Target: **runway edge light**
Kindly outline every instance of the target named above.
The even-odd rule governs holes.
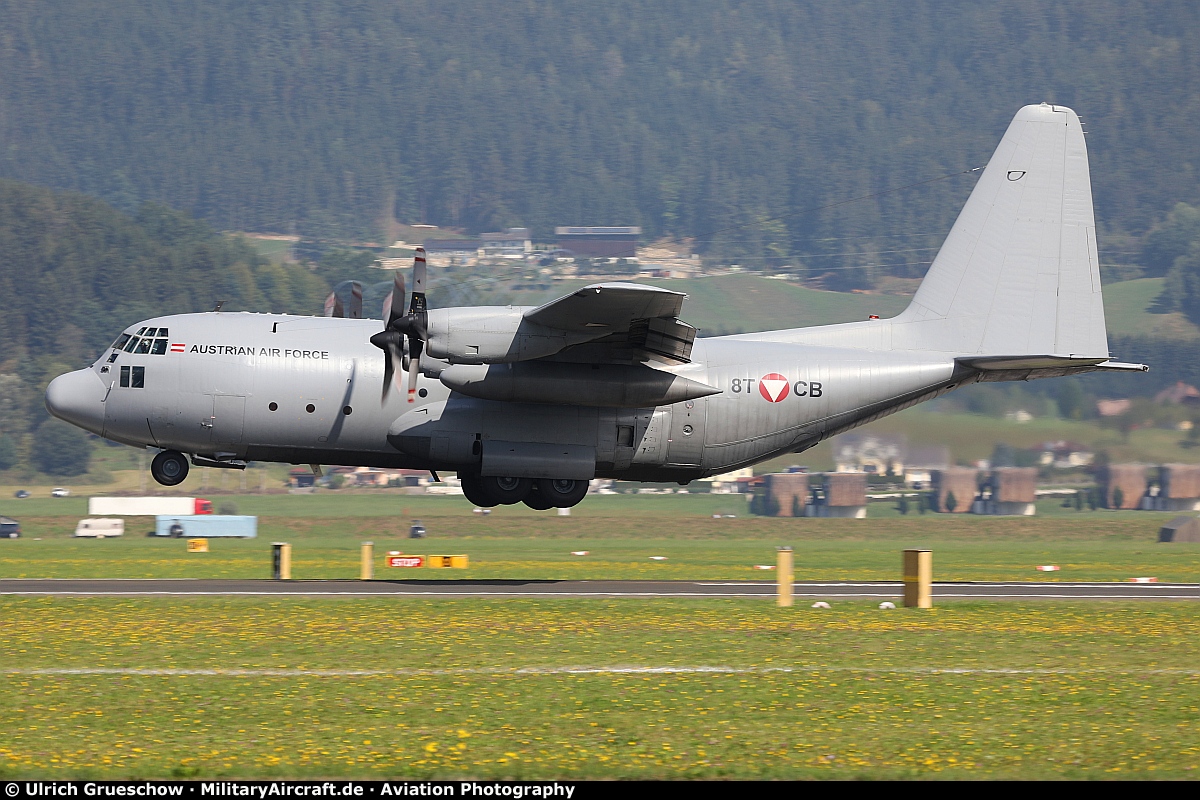
[[[373,579],[373,569],[374,565],[373,554],[373,542],[368,541],[362,543],[360,557],[360,580],[368,581]]]
[[[903,551],[903,567],[904,607],[909,608],[913,607],[927,609],[933,607],[931,590],[932,576],[932,550],[909,549]]]
[[[789,546],[777,547],[777,607],[789,607],[793,605],[793,549]]]

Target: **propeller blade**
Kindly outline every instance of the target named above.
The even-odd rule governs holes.
[[[384,351],[384,377],[381,394],[381,405],[385,403],[396,373],[401,364],[401,351],[403,339],[402,335],[395,331],[389,330],[372,335],[370,343]]]
[[[422,312],[426,310],[426,297],[425,293],[427,272],[426,252],[423,247],[418,247],[415,253],[413,267],[413,290],[409,310],[410,314],[416,312]]]
[[[343,316],[342,311],[342,303],[335,290],[326,299],[324,305],[324,316],[329,317],[339,317]]]
[[[395,322],[404,315],[405,287],[405,280],[403,274],[400,270],[395,270],[393,289],[385,301],[383,317],[387,328],[392,328]]]
[[[410,342],[411,352],[409,359],[408,388],[407,396],[409,404],[415,402],[416,386],[420,369],[420,357],[423,347],[423,342],[419,339],[414,339]]]

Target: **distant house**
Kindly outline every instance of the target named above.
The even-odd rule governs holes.
[[[454,256],[468,256],[477,254],[482,245],[480,239],[462,238],[452,239],[429,239],[424,242],[424,247],[429,254],[444,254]]]
[[[942,446],[924,446],[920,447],[909,448],[903,464],[903,473],[905,483],[916,488],[927,486],[931,483],[933,471],[946,469],[951,463],[949,448]]]
[[[555,231],[559,248],[571,251],[577,256],[588,258],[636,258],[638,242],[642,231],[638,226],[610,226],[608,227],[557,227]]]
[[[907,443],[905,437],[899,435],[863,434],[844,434],[833,437],[832,446],[836,472],[860,472],[878,474],[903,474]]]
[[[1073,442],[1060,440],[1044,442],[1041,446],[1038,463],[1043,466],[1052,466],[1057,469],[1067,469],[1090,466],[1094,462],[1095,454],[1088,446]]]
[[[522,258],[533,250],[531,235],[529,229],[521,227],[519,228],[509,228],[502,232],[487,232],[480,234],[479,245],[485,256],[496,256],[510,258]]]
[[[1098,414],[1103,417],[1110,417],[1119,416],[1129,411],[1132,405],[1132,401],[1126,397],[1121,399],[1102,399],[1097,401],[1096,405]]]
[[[1153,397],[1155,402],[1161,404],[1188,405],[1200,405],[1200,389],[1178,380],[1176,384],[1161,391]]]
[[[296,488],[309,488],[314,486],[316,477],[309,468],[298,467],[289,470],[289,483]]]

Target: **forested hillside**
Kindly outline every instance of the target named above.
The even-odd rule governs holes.
[[[89,362],[130,322],[159,314],[211,309],[218,300],[226,301],[226,308],[314,313],[327,290],[325,283],[304,266],[271,264],[242,241],[219,235],[205,224],[158,204],[144,204],[132,217],[98,200],[75,193],[60,193],[0,179],[0,295],[6,299],[4,313],[0,315],[0,434],[21,434],[44,416],[41,395],[45,385],[54,375]]]
[[[842,272],[845,285],[867,285],[878,271],[919,276],[975,180],[959,177],[813,213],[799,213],[983,164],[1018,106],[1044,100],[1072,105],[1087,121],[1102,247],[1121,241],[1120,233],[1140,234],[1179,202],[1200,202],[1195,163],[1200,122],[1200,4],[1183,0],[1071,0],[1055,3],[852,0],[836,3],[699,0],[387,1],[65,0],[51,4],[10,0],[0,4],[0,176],[99,195],[130,213],[147,199],[191,212],[220,228],[377,237],[388,219],[461,226],[474,231],[522,223],[543,237],[562,224],[640,224],[649,236],[696,237],[696,247],[714,258]]]

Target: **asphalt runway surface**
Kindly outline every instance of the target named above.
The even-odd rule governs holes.
[[[0,595],[115,596],[365,596],[577,597],[775,597],[776,583],[765,581],[503,580],[291,580],[287,581],[230,579],[0,579]],[[1200,584],[1043,582],[933,583],[933,597],[945,599],[1013,599],[1200,600]],[[899,582],[798,582],[793,585],[794,597],[817,599],[841,598],[900,599],[904,585]]]

